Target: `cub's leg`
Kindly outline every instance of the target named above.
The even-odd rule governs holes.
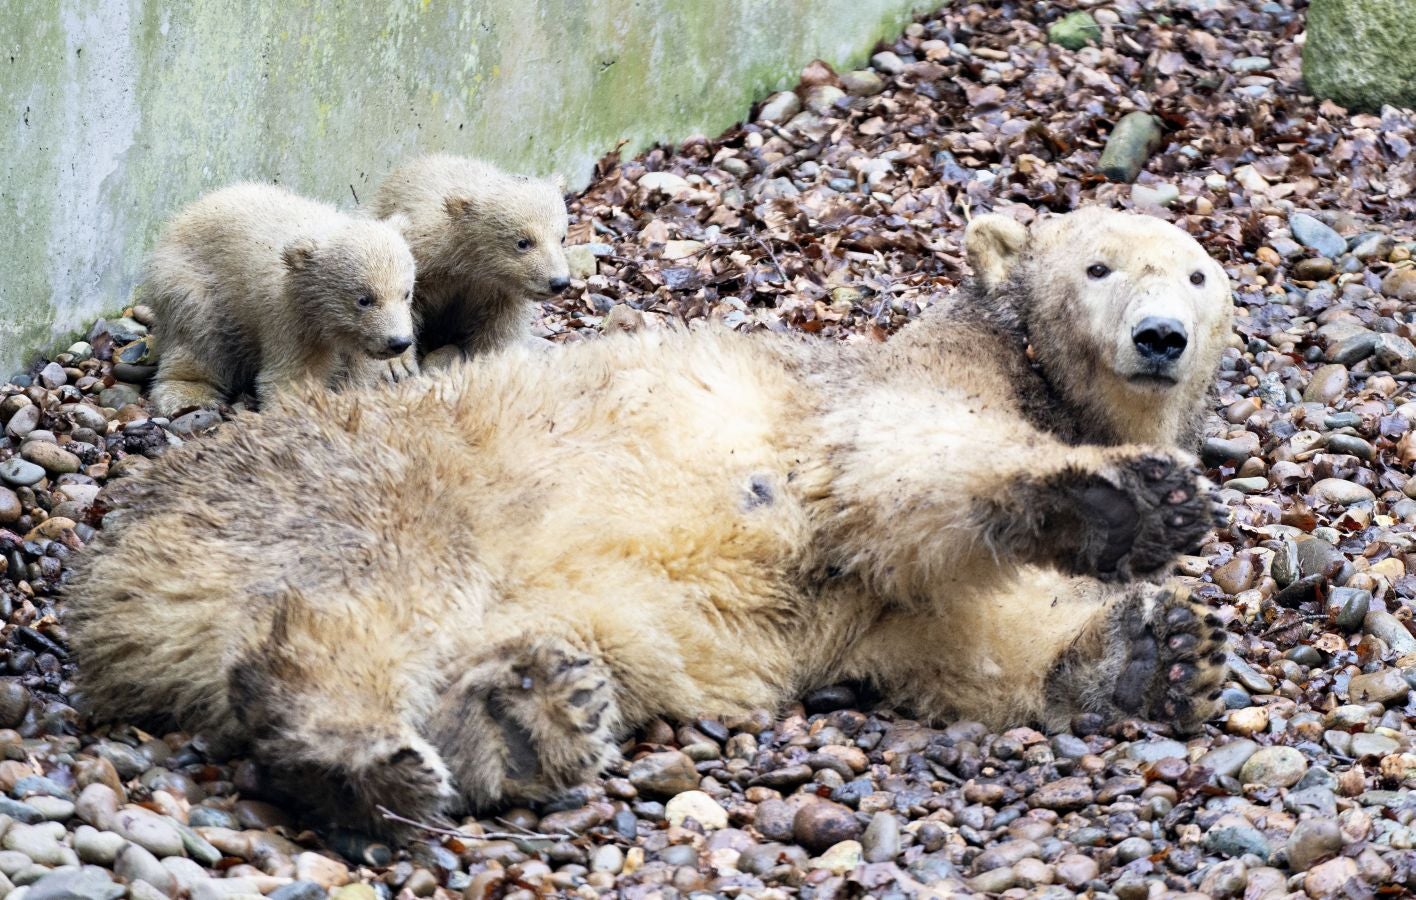
[[[622,722],[616,680],[606,663],[575,640],[554,636],[538,636],[533,632],[501,643],[471,662],[466,671],[451,684],[428,722],[429,739],[444,751],[462,794],[472,808],[485,808],[503,800],[548,800],[592,778],[619,754],[615,736]]]
[[[158,414],[170,416],[189,408],[218,406],[225,399],[217,375],[190,350],[177,346],[163,349],[149,399]]]
[[[343,381],[357,387],[368,386],[383,383],[395,383],[409,379],[417,375],[420,370],[415,351],[411,349],[392,359],[381,360],[360,354],[348,354],[342,361],[338,377]]]
[[[1109,718],[1131,716],[1171,723],[1179,733],[1191,733],[1219,711],[1217,694],[1226,670],[1225,655],[1226,637],[1218,619],[1204,607],[1189,600],[1183,589],[1138,585],[1124,591],[1122,596],[1091,616],[1069,646],[1052,662],[1046,685],[1049,712],[1057,716],[1084,712],[1099,713]]]
[[[413,628],[401,629],[357,615],[346,617],[309,607],[297,598],[285,598],[267,637],[242,653],[228,671],[228,701],[243,735],[280,789],[338,824],[378,831],[398,831],[384,822],[380,807],[419,821],[435,819],[453,807],[456,796],[440,754],[418,731],[437,690],[437,650]]]

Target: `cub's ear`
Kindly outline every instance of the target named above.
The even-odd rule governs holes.
[[[986,214],[973,219],[966,230],[964,241],[967,259],[977,280],[987,293],[992,293],[1006,280],[1026,247],[1029,237],[1027,229],[1011,218],[997,214]]]
[[[472,214],[474,204],[471,198],[464,196],[454,196],[444,198],[444,208],[451,219],[456,220],[468,217]]]
[[[411,221],[409,217],[402,213],[393,213],[382,220],[387,224],[391,226],[402,235],[406,237],[411,227]]]
[[[286,268],[291,271],[300,271],[311,263],[316,249],[315,241],[310,238],[298,238],[283,249],[282,257]]]

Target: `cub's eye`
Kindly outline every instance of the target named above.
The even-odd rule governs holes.
[[[560,243],[563,245],[565,244],[567,237],[563,235],[560,239]]]
[[[516,246],[518,250],[524,252],[529,250],[532,246],[532,241],[527,238],[522,238],[517,241]]]
[[[1104,264],[1097,263],[1089,266],[1086,272],[1087,276],[1093,280],[1099,280],[1108,276],[1112,270]]]
[[[361,308],[367,308],[372,307],[375,303],[375,298],[371,295],[366,294],[358,296],[357,302]]]
[[[1205,274],[1200,271],[1195,271],[1189,276],[1189,280],[1192,285],[1200,286],[1204,284],[1206,279]]]

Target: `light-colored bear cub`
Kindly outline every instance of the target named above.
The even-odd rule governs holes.
[[[382,376],[388,367],[374,362],[404,354],[414,341],[411,298],[415,276],[414,258],[395,223],[355,217],[273,185],[245,183],[215,191],[190,204],[171,220],[148,262],[142,290],[154,308],[160,361],[150,401],[165,416],[187,408],[214,405],[252,387],[263,404],[279,389],[304,384],[328,385],[339,379],[363,384]]]
[[[566,206],[556,181],[507,174],[487,162],[449,155],[433,155],[413,160],[390,174],[378,189],[373,205],[377,216],[405,216],[410,224],[404,229],[418,266],[415,306],[418,322],[418,353],[425,354],[451,343],[465,356],[506,347],[528,336],[532,302],[562,293],[569,287],[569,269],[563,248],[568,226]],[[403,360],[410,371],[417,368],[410,355]]]

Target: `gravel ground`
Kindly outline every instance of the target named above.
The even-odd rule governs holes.
[[[149,419],[137,387],[149,374],[145,309],[95,325],[87,339],[0,387],[0,613],[5,617],[0,686],[0,894],[18,887],[27,899],[266,895],[280,900],[572,896],[908,897],[974,892],[1018,896],[1374,896],[1415,888],[1416,643],[1411,626],[1416,570],[1416,435],[1412,166],[1410,113],[1356,116],[1303,95],[1298,72],[1301,3],[1087,2],[1095,23],[1059,22],[1071,3],[961,4],[912,26],[859,73],[808,66],[798,91],[769,98],[744,128],[628,161],[606,158],[592,187],[572,201],[575,289],[537,324],[543,336],[564,342],[706,315],[743,329],[803,330],[831,340],[880,340],[959,281],[958,241],[969,210],[1008,209],[1021,218],[1090,201],[1146,208],[1191,230],[1231,272],[1238,314],[1203,452],[1234,519],[1178,568],[1229,627],[1233,649],[1226,715],[1193,740],[1176,740],[1162,723],[1077,721],[1070,733],[1048,736],[1024,727],[996,735],[969,721],[934,729],[875,708],[843,686],[821,690],[782,712],[645,727],[606,776],[558,804],[472,821],[398,852],[352,835],[318,835],[263,798],[261,773],[247,761],[209,759],[199,738],[87,725],[67,702],[71,670],[55,595],[68,559],[102,522],[103,488],[219,422],[211,413]],[[1135,187],[1103,181],[1101,150],[1116,121],[1134,110],[1154,111],[1163,130]],[[1097,41],[1074,52],[1046,41],[1053,37]]]

